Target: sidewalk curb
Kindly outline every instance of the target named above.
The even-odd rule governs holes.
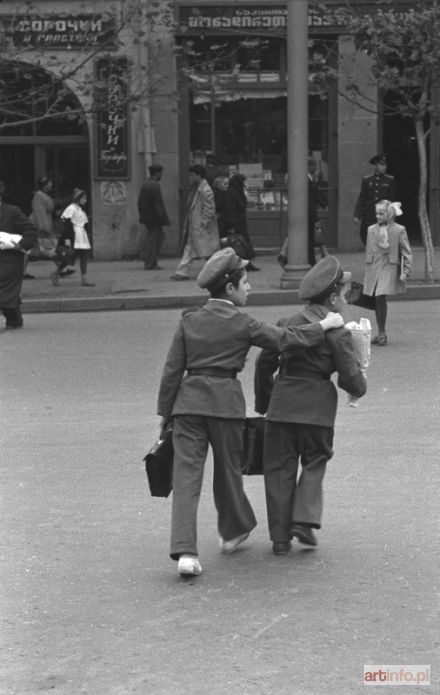
[[[146,297],[142,296],[131,296],[120,295],[116,296],[73,298],[39,299],[27,299],[22,302],[22,313],[86,312],[158,309],[170,308],[175,309],[191,306],[203,305],[206,301],[208,295],[202,294],[182,296],[171,295]],[[261,306],[302,304],[299,299],[297,290],[280,290],[261,292],[257,291],[249,296],[247,306]],[[440,284],[427,285],[423,284],[408,287],[406,293],[397,295],[389,296],[389,301],[440,299]]]

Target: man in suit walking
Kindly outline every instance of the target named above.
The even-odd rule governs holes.
[[[366,176],[362,179],[361,188],[354,212],[354,222],[360,225],[360,236],[363,244],[365,247],[367,237],[368,227],[376,223],[376,206],[380,201],[385,200],[393,201],[396,199],[395,190],[395,180],[393,176],[386,173],[387,169],[387,155],[384,153],[380,153],[368,160],[375,168],[374,172],[370,175]]]
[[[158,164],[154,164],[149,167],[150,178],[145,182],[141,188],[138,200],[139,220],[144,227],[141,245],[141,257],[144,262],[144,270],[159,270],[160,268],[157,263],[159,251],[164,240],[164,236],[163,226],[168,226],[170,222],[164,204],[160,185],[160,181],[162,177],[163,167]]]
[[[0,182],[0,306],[6,319],[6,329],[15,329],[23,327],[23,320],[20,309],[20,297],[25,266],[26,252],[33,248],[37,245],[37,230],[33,224],[18,207],[7,204],[2,201],[6,186],[1,180]]]

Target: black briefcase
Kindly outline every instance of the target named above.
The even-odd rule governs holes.
[[[372,310],[374,310],[376,306],[375,296],[365,295],[363,292],[363,284],[352,280],[350,290],[346,296],[346,300],[347,304],[353,305]]]
[[[265,417],[253,417],[251,418],[246,418],[244,428],[244,442],[242,462],[241,466],[243,475],[254,475],[263,474],[263,453],[264,435]]]
[[[62,245],[58,245],[55,250],[55,257],[57,261],[71,265],[75,262],[75,252],[72,248]]]
[[[172,489],[173,467],[173,458],[174,454],[172,440],[172,429],[168,429],[155,443],[144,458],[146,471],[150,490],[152,496],[161,497],[168,497]]]

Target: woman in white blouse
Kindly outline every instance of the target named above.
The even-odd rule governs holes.
[[[59,242],[60,245],[68,246],[74,249],[75,253],[75,259],[79,257],[81,276],[81,286],[93,286],[95,285],[87,280],[87,263],[88,253],[91,248],[86,228],[88,222],[88,218],[84,208],[87,202],[87,195],[84,190],[76,188],[74,191],[72,202],[62,213],[61,218],[64,224],[64,230]],[[58,285],[59,281],[60,273],[66,263],[61,263],[55,272],[51,274],[51,280],[54,285]]]

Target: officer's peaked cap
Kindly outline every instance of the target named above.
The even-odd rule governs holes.
[[[197,281],[198,285],[202,288],[206,288],[211,291],[216,290],[227,284],[230,277],[236,270],[245,268],[249,262],[240,258],[231,247],[225,247],[212,255],[206,262],[198,276]]]
[[[332,255],[326,255],[317,262],[307,273],[304,277],[299,287],[299,299],[310,301],[317,298],[327,296],[339,286],[344,284],[350,281],[352,276],[351,272],[343,271],[339,259]]]
[[[386,153],[380,153],[372,157],[369,161],[369,163],[373,165],[382,164],[387,164],[387,157]]]

